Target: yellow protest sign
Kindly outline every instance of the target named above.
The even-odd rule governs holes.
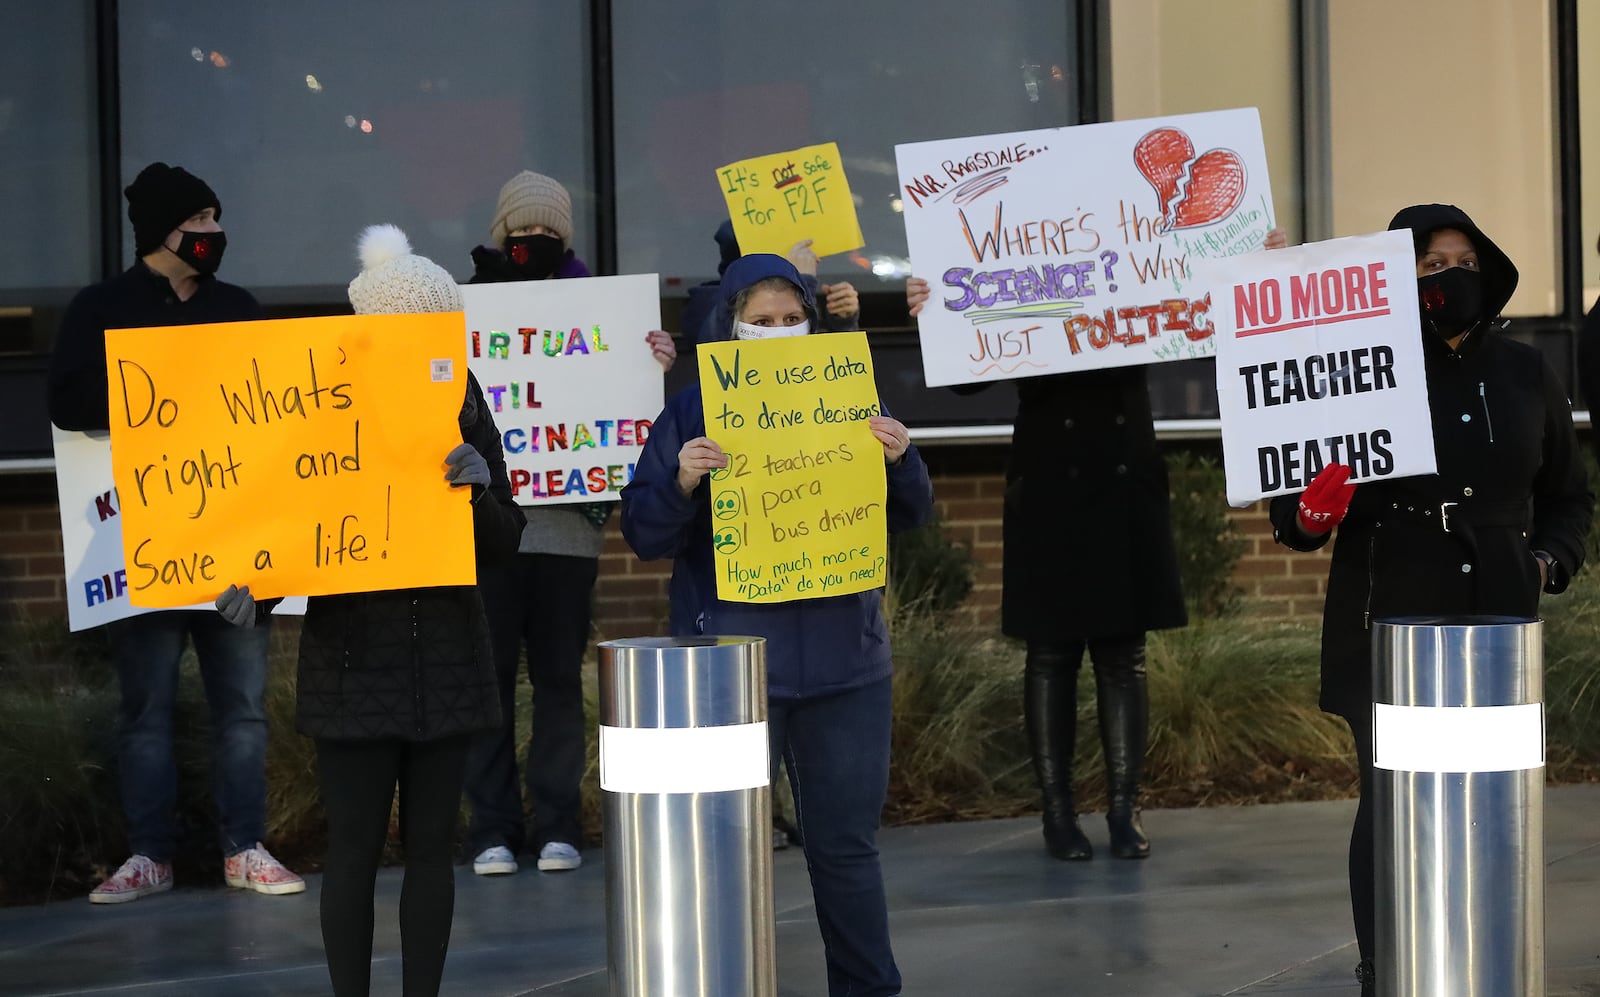
[[[778,602],[859,592],[885,585],[887,547],[886,476],[882,445],[870,431],[867,420],[881,412],[865,333],[856,332],[750,341],[720,342],[700,345],[700,377],[708,436],[729,455],[729,466],[710,475],[718,598],[737,602]]]
[[[820,257],[863,247],[864,243],[853,200],[836,143],[827,143],[778,154],[762,156],[729,164],[716,172],[727,203],[741,252],[785,254],[801,240],[813,240],[812,250]]]
[[[113,475],[118,489],[131,602],[149,608],[185,606],[213,599],[230,584],[249,584],[256,598],[475,583],[470,493],[445,482],[443,457],[461,441],[458,419],[467,379],[462,313],[330,317],[107,331]]]

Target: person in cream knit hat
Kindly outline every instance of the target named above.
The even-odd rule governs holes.
[[[468,761],[465,787],[472,814],[464,845],[478,875],[507,875],[518,871],[517,852],[530,845],[540,871],[553,872],[579,868],[582,841],[580,784],[587,760],[581,667],[590,637],[591,606],[606,522],[616,502],[531,505],[516,559],[479,574],[480,587],[489,615],[503,711],[501,727],[476,738]],[[570,194],[549,176],[523,170],[502,186],[490,227],[492,246],[473,249],[474,284],[588,277],[590,272],[569,246],[574,232]],[[524,804],[518,776],[515,707],[516,677],[525,643],[534,710],[524,772],[533,828],[524,830]],[[670,369],[676,354],[672,338],[663,330],[650,330],[626,349],[649,350],[664,369]]]
[[[348,284],[348,297],[356,314],[415,314],[463,311],[463,302],[459,287],[451,275],[431,260],[414,254],[404,233],[393,225],[371,226],[364,232],[359,247],[359,256],[364,269]]]

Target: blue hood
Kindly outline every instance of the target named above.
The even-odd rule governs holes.
[[[724,304],[730,307],[735,297],[741,292],[769,278],[781,278],[794,286],[808,314],[815,324],[817,312],[814,294],[795,266],[783,257],[772,254],[752,254],[741,257],[729,264],[721,279],[721,293]]]

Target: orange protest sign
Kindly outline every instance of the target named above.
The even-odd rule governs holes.
[[[443,457],[462,441],[457,419],[467,379],[462,313],[330,317],[107,331],[113,471],[120,503],[131,602],[146,608],[179,607],[213,599],[230,584],[249,584],[256,598],[475,583],[470,492],[445,483]]]

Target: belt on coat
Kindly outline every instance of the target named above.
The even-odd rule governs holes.
[[[1529,521],[1529,505],[1527,501],[1487,501],[1464,504],[1449,500],[1441,501],[1417,495],[1404,497],[1388,503],[1389,507],[1376,519],[1379,526],[1387,518],[1395,518],[1436,528],[1456,541],[1467,553],[1474,568],[1478,566],[1479,554],[1477,530],[1488,528],[1526,529]]]

